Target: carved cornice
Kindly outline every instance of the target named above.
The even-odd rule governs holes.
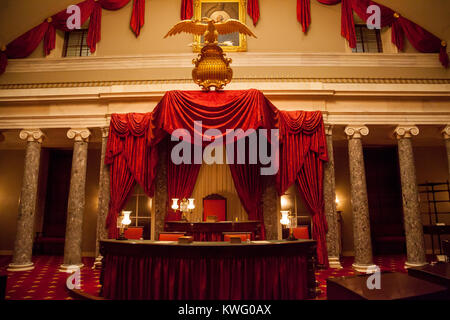
[[[344,131],[348,138],[349,139],[360,139],[363,137],[361,136],[366,136],[369,134],[369,130],[367,126],[363,125],[348,125],[345,129]]]
[[[284,77],[286,78],[277,77],[265,78],[248,76],[244,78],[233,78],[233,83],[246,82],[250,81],[258,83],[263,82],[285,82],[326,83],[349,84],[419,84],[421,85],[426,84],[435,85],[450,84],[450,79],[436,79],[414,78],[306,78]],[[95,81],[73,82],[38,83],[22,83],[0,84],[0,90],[23,89],[61,88],[103,87],[113,86],[117,85],[124,86],[149,85],[162,84],[192,84],[192,78],[180,78],[182,79],[138,80]]]
[[[416,126],[412,126],[410,125],[406,126],[400,125],[395,128],[394,133],[397,139],[413,138],[411,137],[414,136],[415,136],[419,134],[419,128]]]
[[[19,135],[20,139],[25,140],[29,142],[35,142],[42,143],[44,138],[45,138],[45,134],[39,129],[24,129],[20,131]]]
[[[67,136],[69,139],[73,139],[77,142],[87,142],[89,141],[89,137],[91,134],[90,130],[86,128],[72,128],[67,131]]]
[[[396,68],[400,67],[417,68],[442,68],[437,58],[438,54],[391,54],[385,53],[381,54],[361,53],[313,53],[263,52],[241,52],[237,53],[228,53],[229,57],[233,59],[233,67],[262,67],[266,68],[275,67],[343,67],[347,68],[362,67],[373,67]],[[53,59],[43,58],[15,59],[9,61],[6,73],[53,72],[116,70],[178,68],[187,68],[192,69],[192,53],[181,53],[179,54],[152,54],[137,56],[95,56],[79,58],[59,58]]]
[[[442,134],[445,140],[450,139],[450,125],[448,125],[442,130]]]

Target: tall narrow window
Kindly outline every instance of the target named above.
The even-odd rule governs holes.
[[[87,44],[87,39],[88,29],[81,29],[79,30],[75,30],[65,33],[65,40],[64,44],[63,57],[78,57],[89,56],[91,55],[90,50]]]
[[[143,227],[143,239],[150,239],[151,233],[150,227],[151,223],[151,204],[152,199],[147,196],[139,185],[137,185],[134,190],[127,203],[124,209],[128,211],[132,211],[130,218],[132,222],[128,227]]]
[[[356,39],[356,47],[352,49],[352,52],[363,53],[382,53],[383,51],[381,37],[379,29],[368,29],[366,25],[355,25]]]

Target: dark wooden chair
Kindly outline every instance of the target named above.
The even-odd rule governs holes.
[[[227,203],[226,198],[220,195],[216,194],[212,194],[203,198],[203,221],[226,221]]]

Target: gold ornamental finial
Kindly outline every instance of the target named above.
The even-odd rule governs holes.
[[[53,21],[52,18],[53,17],[49,17],[48,19],[47,17],[47,22],[50,23]]]
[[[393,15],[394,17],[394,18],[398,19],[400,16],[396,11]]]
[[[444,47],[446,47],[447,46],[447,42],[443,40],[441,42],[441,46]]]
[[[202,18],[202,21],[185,20],[181,21],[171,28],[164,38],[184,32],[193,34],[203,36],[204,42],[199,45],[203,47],[197,59],[192,60],[195,67],[192,72],[193,80],[204,90],[208,92],[212,86],[217,90],[223,89],[225,85],[231,82],[233,73],[230,64],[232,60],[226,57],[218,42],[218,38],[219,34],[228,34],[237,32],[243,34],[256,37],[249,28],[238,20],[233,19],[229,19],[223,22],[218,22],[209,18]]]
[[[0,52],[5,52],[6,50],[6,46],[4,45],[2,45],[0,50],[2,51]]]

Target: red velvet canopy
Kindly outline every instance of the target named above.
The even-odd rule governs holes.
[[[111,179],[111,201],[107,221],[110,237],[115,237],[117,232],[116,223],[117,217],[136,183],[140,184],[148,196],[153,196],[159,147],[168,147],[168,199],[189,197],[193,191],[200,166],[199,164],[174,164],[169,157],[174,142],[167,142],[166,137],[178,129],[186,129],[194,138],[194,131],[203,138],[208,137],[203,133],[208,129],[219,129],[225,137],[226,129],[279,129],[279,169],[275,176],[276,185],[279,195],[283,194],[289,186],[295,183],[311,211],[313,223],[312,237],[318,241],[318,259],[321,264],[328,265],[325,236],[327,231],[327,225],[324,214],[323,191],[323,162],[328,161],[323,121],[321,112],[296,111],[292,112],[279,111],[260,91],[252,89],[243,91],[226,91],[205,93],[200,91],[168,91],[152,112],[148,113],[112,114],[105,164],[110,165]],[[263,214],[261,201],[267,176],[261,175],[259,169],[264,166],[259,162],[255,164],[230,164],[230,169],[236,189],[243,206],[248,214],[249,219],[261,221],[263,238],[264,234]],[[178,220],[180,216],[172,212],[167,202],[168,213],[165,219],[170,220]],[[200,133],[194,126],[194,121],[201,121],[204,129]],[[209,142],[203,142],[203,146]]]

